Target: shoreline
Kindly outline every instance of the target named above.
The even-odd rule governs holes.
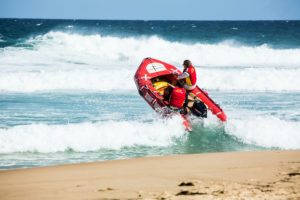
[[[300,149],[292,151],[267,151],[213,153],[193,154],[153,157],[148,157],[120,160],[105,161],[88,163],[59,165],[55,166],[8,170],[0,171],[0,200],[13,199],[243,199],[300,199]]]

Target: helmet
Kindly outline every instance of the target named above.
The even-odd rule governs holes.
[[[191,62],[190,60],[184,60],[183,65],[187,67],[188,67],[193,64]]]

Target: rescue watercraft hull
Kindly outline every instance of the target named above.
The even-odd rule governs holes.
[[[176,78],[173,72],[182,73],[179,69],[172,65],[156,59],[152,58],[145,58],[140,65],[135,74],[134,79],[139,93],[152,108],[163,115],[166,115],[170,113],[168,107],[168,102],[164,98],[159,89],[155,86],[157,80],[163,80],[169,83],[176,82]],[[197,86],[195,89],[190,92],[203,102],[212,113],[218,117],[221,121],[225,122],[227,119],[225,112],[221,109],[219,105],[214,102],[208,95],[207,93]],[[191,129],[190,124],[184,115],[183,117],[184,121],[184,125],[188,130]]]

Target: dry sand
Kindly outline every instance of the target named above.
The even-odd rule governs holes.
[[[0,200],[13,199],[32,200],[37,199],[41,200],[54,199],[73,199],[167,199],[273,199],[300,199],[300,151],[265,151],[261,152],[212,153],[208,154],[182,155],[159,157],[140,158],[134,159],[90,163],[38,168],[0,171]]]

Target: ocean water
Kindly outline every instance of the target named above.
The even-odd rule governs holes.
[[[300,149],[300,21],[121,21],[0,19],[0,169],[21,168],[128,158],[137,157],[212,152],[284,149]],[[210,114],[205,120],[193,119],[193,132],[186,133],[179,118],[161,119],[138,94],[132,77],[144,57],[153,57],[180,67],[184,59],[191,59],[196,67],[198,76],[198,85],[208,91],[209,95],[222,107],[228,116],[228,122],[223,124]]]

